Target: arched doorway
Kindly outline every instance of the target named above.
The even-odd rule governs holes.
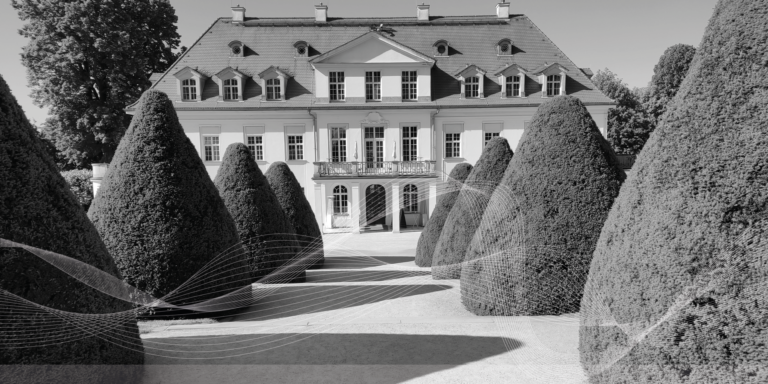
[[[381,225],[386,226],[386,204],[387,202],[386,191],[384,187],[378,184],[374,184],[367,187],[365,195],[366,202],[365,209],[366,214],[365,217],[365,226]]]

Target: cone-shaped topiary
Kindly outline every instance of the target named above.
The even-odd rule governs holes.
[[[297,240],[302,247],[305,267],[317,267],[322,265],[324,261],[324,252],[322,235],[313,211],[303,192],[302,188],[287,164],[283,162],[274,162],[266,172],[266,177],[288,219],[295,231]]]
[[[415,261],[416,265],[423,267],[432,267],[433,255],[435,248],[448,216],[457,199],[464,182],[472,170],[472,165],[468,163],[460,163],[453,168],[437,199],[435,207],[419,238],[416,252]]]
[[[193,145],[183,131],[172,103],[164,93],[150,89],[143,94],[137,112],[119,146],[89,211],[89,216],[104,240],[126,282],[156,297],[162,297],[174,291],[210,262],[215,263],[206,268],[207,274],[200,275],[165,299],[174,304],[189,304],[220,296],[250,283],[246,262],[246,255],[239,242],[237,229]]]
[[[239,236],[248,253],[251,276],[255,280],[274,272],[275,268],[294,258],[300,251],[293,228],[289,222],[267,180],[255,162],[249,148],[241,143],[235,143],[228,147],[223,157],[221,166],[214,181],[225,204],[233,218],[238,229]],[[302,269],[299,274],[303,276],[304,272]]]
[[[577,312],[593,251],[604,222],[625,177],[609,144],[601,134],[583,103],[573,96],[562,96],[546,101],[535,113],[503,178],[493,195],[467,253],[467,262],[462,269],[461,284],[462,301],[467,309],[478,315],[554,315]]]
[[[768,325],[768,264],[765,257],[768,244],[768,91],[768,3],[762,0],[727,0],[718,2],[687,76],[663,120],[641,152],[606,221],[593,258],[581,308],[580,351],[582,363],[592,383],[768,383]]]
[[[144,363],[143,347],[130,305],[83,284],[47,262],[20,248],[0,248],[0,336],[0,382],[7,383],[69,382],[92,383],[140,381]],[[114,262],[93,226],[28,121],[4,79],[0,77],[0,238],[64,255],[97,268],[116,277],[120,277]],[[50,313],[46,308],[71,313],[65,316]],[[90,321],[82,327],[77,322]],[[67,369],[73,365],[79,365],[78,369]],[[23,299],[35,304],[24,303]]]
[[[505,138],[497,137],[488,142],[479,159],[467,177],[457,199],[446,220],[433,254],[432,275],[434,279],[455,279],[460,277],[461,269],[461,264],[465,259],[467,248],[482,218],[487,205],[496,187],[501,180],[508,165],[513,156],[513,152]]]

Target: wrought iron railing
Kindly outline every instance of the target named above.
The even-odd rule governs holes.
[[[385,161],[381,162],[318,162],[314,163],[315,168],[314,177],[369,177],[373,176],[390,177],[413,176],[436,176],[435,161],[412,161],[408,162],[390,161]]]

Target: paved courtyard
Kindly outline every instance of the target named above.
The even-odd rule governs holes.
[[[255,287],[270,290],[270,294],[243,313],[213,324],[174,325],[143,335],[147,358],[145,383],[510,383],[581,383],[586,380],[578,362],[578,319],[577,315],[541,317],[478,317],[464,310],[460,302],[458,280],[432,280],[429,268],[417,268],[413,262],[419,231],[399,233],[325,234],[326,262],[323,268],[308,271],[306,283]]]

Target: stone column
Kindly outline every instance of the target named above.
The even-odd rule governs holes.
[[[322,201],[323,201],[322,196],[322,184],[316,183],[314,185],[314,203],[313,209],[319,228],[323,228]]]
[[[360,234],[360,205],[361,201],[360,196],[360,182],[353,182],[351,186],[350,206],[349,209],[350,216],[352,228],[352,232],[356,234]]]
[[[393,233],[400,233],[400,222],[399,224],[400,216],[400,186],[397,182],[392,184],[392,219]]]

